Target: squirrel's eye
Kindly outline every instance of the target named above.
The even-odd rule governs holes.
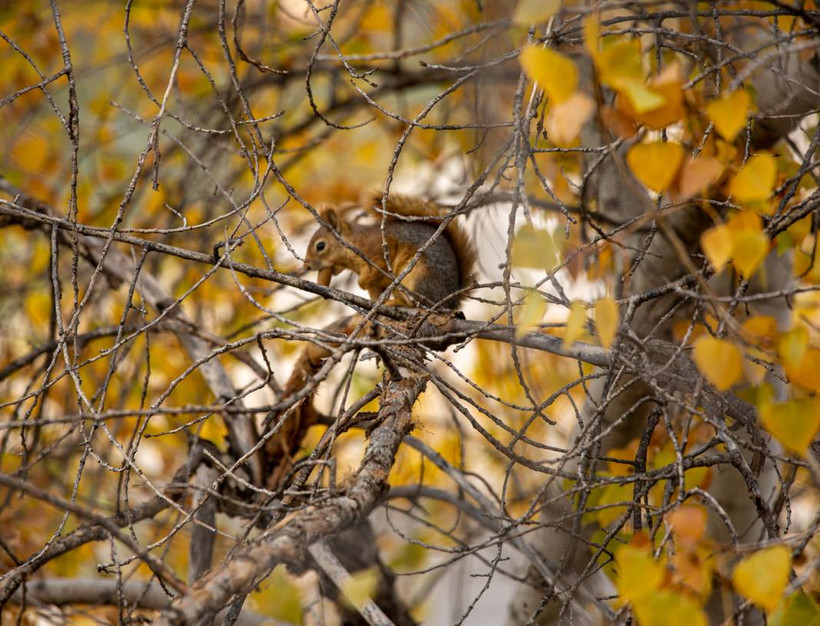
[[[326,247],[326,242],[321,240],[316,243],[315,248],[317,252],[319,252],[323,251]]]

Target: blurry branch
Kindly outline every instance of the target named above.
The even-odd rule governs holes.
[[[192,324],[177,305],[178,303],[158,280],[140,268],[139,274],[132,259],[115,249],[109,249],[103,257],[105,246],[100,240],[117,240],[117,233],[111,229],[93,228],[86,234],[86,228],[70,221],[54,217],[48,206],[24,193],[0,176],[0,189],[30,205],[37,207],[36,211],[0,199],[0,213],[13,214],[18,218],[28,218],[44,225],[49,224],[64,231],[67,245],[71,245],[71,238],[76,237],[84,249],[86,258],[99,266],[110,282],[130,284],[135,281],[140,294],[151,307],[167,320],[169,327],[175,334],[193,362],[201,362],[198,369],[217,398],[222,401],[231,401],[241,408],[243,404],[229,376],[217,359],[207,359],[209,351],[207,343],[187,330]],[[252,419],[249,415],[237,415],[224,421],[227,429],[232,450],[236,458],[240,458],[252,449],[257,439]],[[252,475],[257,482],[261,481],[262,469],[259,457],[255,456],[248,460]],[[145,253],[152,248],[144,246]]]
[[[368,598],[361,602],[349,595],[348,591],[353,578],[345,568],[324,540],[320,540],[309,547],[308,551],[326,574],[331,578],[338,588],[357,609],[364,620],[372,626],[384,626],[394,624],[384,613],[373,600]]]
[[[25,579],[52,560],[90,542],[103,540],[111,535],[110,528],[119,529],[153,517],[168,507],[170,501],[177,502],[184,496],[189,475],[194,467],[200,462],[203,457],[201,448],[197,447],[195,451],[177,471],[171,482],[165,490],[162,497],[157,496],[132,508],[104,518],[98,516],[92,521],[55,540],[37,554],[16,567],[0,576],[0,581],[5,581],[0,588],[0,608],[4,605]]]
[[[457,505],[485,527],[497,533],[501,538],[506,537],[510,544],[528,559],[530,563],[549,584],[557,588],[557,579],[566,578],[560,575],[561,566],[546,555],[542,555],[523,538],[515,535],[522,530],[520,522],[509,518],[504,511],[472,483],[462,471],[451,464],[438,452],[417,438],[408,435],[405,441],[407,445],[417,450],[447,475],[467,494],[478,504],[478,509],[469,506]],[[614,618],[614,613],[610,607],[596,597],[592,584],[581,584],[578,590],[578,596],[572,596],[570,602],[574,604],[574,610],[580,614],[586,614],[592,606],[611,622]],[[421,486],[408,486],[390,489],[389,497],[404,497],[410,499],[420,496],[447,499],[442,497],[440,491]],[[561,580],[567,588],[572,581],[568,580]],[[416,491],[420,487],[427,491]],[[451,496],[448,492],[442,492]]]
[[[344,493],[290,514],[260,537],[252,541],[244,548],[235,552],[191,587],[190,591],[179,598],[157,619],[157,624],[192,624],[220,610],[236,595],[245,593],[270,573],[278,563],[301,564],[310,545],[342,530],[357,521],[366,518],[375,506],[381,502],[388,485],[387,480],[400,444],[412,426],[411,409],[426,383],[425,377],[412,377],[390,383],[386,387],[379,412],[379,424],[372,432],[361,465]]]
[[[135,609],[160,610],[170,605],[171,600],[159,584],[133,580],[117,580],[94,578],[50,578],[28,582],[12,596],[11,601],[17,605],[31,604],[35,606],[50,605],[62,606],[75,604],[128,606]],[[260,626],[264,624],[274,626],[279,623],[269,617],[256,614],[249,611],[243,611],[234,623],[238,626]],[[222,613],[216,617],[222,619]]]
[[[4,474],[0,473],[0,484],[13,490],[22,492],[38,500],[48,503],[60,510],[72,513],[80,518],[89,520],[104,530],[106,535],[112,536],[121,542],[143,561],[157,576],[176,591],[183,592],[187,589],[186,585],[156,556],[148,552],[129,536],[121,532],[119,527],[111,518],[102,516],[85,507],[51,494],[23,480]]]

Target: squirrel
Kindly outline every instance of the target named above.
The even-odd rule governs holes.
[[[358,275],[358,282],[374,301],[407,269],[422,248],[421,255],[387,300],[388,305],[440,308],[446,313],[455,311],[473,280],[476,252],[466,232],[452,220],[431,244],[430,241],[445,217],[434,203],[411,197],[390,194],[384,214],[381,209],[381,193],[372,193],[362,203],[372,219],[369,223],[347,218],[350,212],[327,208],[320,215],[330,228],[321,225],[313,234],[306,254],[305,268],[319,270],[318,282],[326,287],[333,276],[347,269]],[[319,420],[310,395],[301,400],[279,426],[279,430],[266,444],[269,488],[275,489],[284,476],[292,470],[294,457],[308,428]],[[321,344],[311,343],[303,350],[283,390],[282,399],[300,392],[309,378],[319,370],[331,351]],[[355,315],[334,322],[326,331],[344,334],[351,332],[363,319]],[[272,413],[266,419],[266,429],[281,419],[279,414]],[[386,240],[390,270],[386,261],[383,244]]]
[[[455,221],[450,221],[444,231],[433,242],[429,243],[445,216],[436,204],[416,198],[392,194],[387,199],[386,212],[382,212],[381,193],[374,193],[365,198],[364,207],[374,219],[369,223],[346,219],[347,213],[340,214],[333,208],[324,209],[320,215],[330,227],[320,226],[311,238],[306,254],[305,268],[319,271],[317,283],[328,286],[331,278],[346,269],[358,275],[358,284],[375,300],[405,271],[422,247],[421,256],[391,294],[386,304],[413,307],[424,306],[455,310],[463,298],[464,290],[472,283],[476,252],[467,234]],[[387,243],[387,260],[383,249]]]

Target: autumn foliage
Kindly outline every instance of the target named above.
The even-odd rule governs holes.
[[[0,622],[194,623],[229,608],[233,618],[298,623],[615,623],[704,625],[714,623],[820,624],[820,260],[817,249],[820,82],[820,12],[813,2],[609,2],[554,0],[314,2],[309,1],[33,2],[0,7]],[[303,265],[305,246],[325,207],[388,206],[391,192],[424,197],[468,230],[477,250],[477,280],[460,314],[373,306],[348,271],[325,287]]]

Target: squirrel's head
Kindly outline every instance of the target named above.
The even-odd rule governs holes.
[[[327,286],[332,276],[341,272],[346,266],[343,262],[347,255],[347,250],[339,241],[337,237],[331,229],[343,237],[350,228],[340,217],[334,209],[328,208],[319,213],[321,217],[330,227],[320,226],[312,236],[305,255],[305,268],[319,270],[318,283]]]

